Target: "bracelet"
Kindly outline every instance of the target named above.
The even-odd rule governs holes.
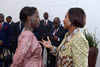
[[[58,47],[53,46],[53,50],[52,48],[51,52],[55,52],[57,48]]]

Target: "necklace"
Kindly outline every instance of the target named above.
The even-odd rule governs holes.
[[[71,40],[72,36],[78,32],[79,32],[79,28],[78,28],[74,30],[71,35],[67,35],[66,42],[69,42]]]

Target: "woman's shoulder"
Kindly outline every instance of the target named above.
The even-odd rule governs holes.
[[[73,40],[86,40],[86,39],[83,33],[82,32],[78,32],[73,36]]]
[[[77,32],[79,33],[76,33],[71,42],[74,44],[72,45],[78,46],[79,46],[79,45],[84,47],[87,46],[88,48],[88,42],[83,33],[81,32]]]

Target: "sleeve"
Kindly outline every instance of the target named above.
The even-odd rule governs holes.
[[[72,43],[72,54],[73,62],[75,67],[87,67],[88,65],[88,51],[89,49],[87,40],[80,36],[77,36],[73,42]]]
[[[65,30],[62,26],[62,29],[60,29],[61,31],[59,33],[58,38],[58,42],[61,43],[64,38],[64,35],[69,31]],[[60,38],[60,39],[59,40],[59,38]]]
[[[8,40],[7,43],[9,49],[11,45],[11,43],[12,33],[13,31],[11,25],[9,25],[8,34]]]
[[[61,42],[64,38],[64,36],[68,31],[64,29],[62,29],[62,31],[59,37],[60,38],[59,42]]]
[[[6,41],[3,42],[3,47],[5,48],[9,48],[10,46],[12,34],[11,36],[12,32],[12,30],[10,25],[8,24],[6,24],[4,25],[8,27],[6,31],[7,35],[6,33]]]
[[[65,42],[67,33],[66,33],[64,38],[58,47],[53,46],[53,50],[49,51],[55,56],[58,56],[59,50],[60,48],[64,43]]]
[[[49,52],[53,54],[51,55],[57,56],[57,47],[53,46],[53,49]]]
[[[21,64],[19,63],[23,62],[23,60],[25,57],[29,57],[30,55],[28,52],[31,46],[31,44],[32,36],[28,34],[25,34],[21,39],[19,38],[18,42],[18,46],[14,56],[13,59],[13,63],[16,64]]]

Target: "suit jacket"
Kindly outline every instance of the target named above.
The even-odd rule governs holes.
[[[61,25],[55,35],[56,36],[60,39],[59,41],[51,40],[51,42],[54,46],[58,47],[62,40],[63,40],[64,36],[67,31],[68,30],[65,30]],[[51,36],[52,36],[55,29],[53,28],[51,31]]]
[[[9,46],[11,41],[12,33],[11,35],[12,31],[12,30],[11,26],[7,23],[5,22],[4,21],[3,26],[0,30],[0,40],[4,41],[3,42],[3,45],[1,46],[0,47],[9,48]]]
[[[12,41],[12,45],[16,46],[15,47],[11,46],[13,47],[13,51],[15,51],[17,47],[18,38],[24,26],[23,22],[22,24],[21,22],[21,29],[20,26],[20,21],[17,22],[12,25],[13,29],[12,36],[13,36],[11,40],[12,40],[11,43]]]
[[[10,24],[11,28],[13,27],[14,22],[12,21],[11,23],[5,22],[9,24]]]
[[[45,40],[46,39],[48,35],[49,37],[51,33],[50,33],[53,27],[53,24],[49,19],[46,26],[44,20],[42,20],[41,19],[39,28],[42,33],[41,32],[41,36],[43,36]]]
[[[12,21],[13,22],[9,25],[13,25],[15,23]]]
[[[33,32],[36,37],[39,41],[42,39],[41,36],[42,33],[39,28],[35,28],[37,29],[33,30]]]
[[[58,56],[59,57],[57,61],[57,66],[60,67],[68,67],[66,66],[75,67],[88,67],[88,53],[89,49],[88,42],[83,34],[83,32],[82,34],[79,30],[79,32],[75,33],[69,42],[66,42],[66,35],[67,37],[68,33],[66,33],[64,39],[63,40],[57,49],[54,49],[56,50],[51,52],[56,54],[55,55],[57,54],[55,53],[59,53]],[[58,52],[55,51],[58,50]]]

